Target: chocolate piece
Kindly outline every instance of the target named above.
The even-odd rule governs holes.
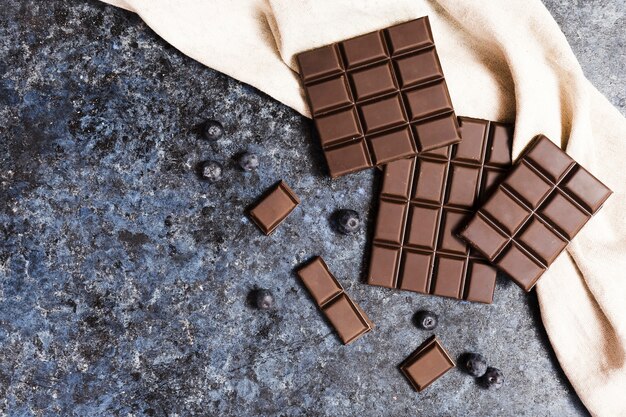
[[[313,261],[299,268],[297,273],[318,306],[324,313],[328,320],[332,324],[343,343],[348,344],[371,330],[375,326],[357,304],[353,302],[333,275],[324,261],[321,257],[316,257]]]
[[[409,356],[400,366],[401,371],[411,384],[416,391],[421,391],[431,384],[449,370],[456,366],[454,361],[443,347],[436,336],[433,336],[428,339]]]
[[[491,191],[492,186],[510,165],[510,154],[513,126],[476,119],[461,117],[459,121],[463,138],[461,143],[422,154],[416,158],[397,161],[388,164],[385,168],[368,278],[369,284],[420,292],[477,302],[491,303],[495,286],[496,269],[471,250],[468,245],[456,236],[457,229],[470,217],[476,204]]]
[[[270,235],[287,216],[295,209],[300,202],[298,198],[285,182],[281,180],[280,182],[267,192],[264,196],[249,212],[251,218],[266,235]]]
[[[457,122],[434,43],[428,18],[425,17],[303,53],[297,56],[301,77],[331,176],[336,177],[373,166],[382,164],[461,141]]]
[[[498,267],[505,272],[524,290],[530,291],[540,277],[584,225],[601,207],[612,191],[576,162],[546,137],[540,134],[530,145],[503,182],[467,225],[460,235]]]

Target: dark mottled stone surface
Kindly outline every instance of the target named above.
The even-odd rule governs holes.
[[[372,170],[332,181],[327,177],[320,149],[311,138],[312,123],[258,91],[192,61],[164,43],[134,15],[95,2],[4,0],[0,14],[0,414],[14,416],[172,416],[176,415],[345,416],[351,415],[516,416],[586,415],[552,354],[539,317],[537,301],[503,279],[499,280],[494,305],[485,306],[376,288],[362,284],[367,231],[351,238],[334,234],[327,219],[336,208],[353,208],[369,219],[378,178]],[[590,78],[624,112],[624,23],[624,0],[577,2],[552,0],[545,2],[564,29]],[[422,394],[415,394],[396,366],[430,334],[411,325],[412,314],[424,307],[440,314],[439,336],[455,358],[467,349],[481,352],[505,373],[506,385],[496,393],[480,389],[473,379],[454,369]],[[342,346],[294,276],[293,267],[317,254],[322,255],[348,292],[377,325],[376,330],[350,346]],[[265,189],[283,177],[304,201],[270,238],[262,235],[243,212]],[[278,308],[270,313],[253,311],[246,298],[255,285],[273,290]],[[199,181],[194,170],[199,160],[214,159],[225,165],[223,180],[214,184]],[[200,140],[198,127],[207,117],[222,120],[227,133],[217,143]],[[237,167],[236,156],[247,149],[261,154],[261,168],[248,174]]]

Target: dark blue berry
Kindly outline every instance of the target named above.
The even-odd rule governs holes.
[[[241,167],[244,171],[251,171],[256,170],[259,166],[259,160],[257,155],[252,153],[243,153],[239,159],[239,163]]]
[[[340,233],[346,235],[351,235],[356,233],[360,230],[361,226],[361,220],[359,215],[356,211],[348,209],[342,209],[335,212],[334,217],[334,222],[336,230]]]
[[[215,161],[206,161],[202,163],[200,172],[203,179],[213,182],[217,181],[221,178],[223,169],[221,164]]]
[[[461,362],[462,368],[470,375],[476,377],[482,377],[485,373],[487,369],[486,359],[482,355],[475,353],[467,353],[462,356]]]
[[[430,311],[424,310],[422,311],[418,311],[415,315],[415,321],[417,326],[422,329],[427,330],[432,330],[436,328],[438,323],[438,316],[434,313]]]
[[[274,298],[272,294],[269,290],[265,289],[258,289],[254,291],[254,300],[255,306],[259,309],[264,310],[268,310],[274,307]]]
[[[224,133],[224,129],[221,123],[217,121],[213,120],[209,120],[204,123],[203,129],[203,134],[206,139],[211,141],[215,141],[222,137]]]
[[[504,381],[504,377],[502,373],[499,369],[492,367],[488,367],[484,375],[480,379],[481,384],[485,387],[489,389],[498,389],[503,385]]]

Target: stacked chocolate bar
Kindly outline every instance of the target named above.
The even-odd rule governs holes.
[[[514,165],[510,159],[514,125],[455,115],[428,18],[424,17],[299,54],[297,60],[304,89],[331,176],[336,177],[375,166],[384,166],[367,280],[372,285],[483,303],[492,303],[497,270],[501,270],[526,291],[530,291],[543,273],[610,196],[611,191],[546,137],[541,135],[535,138]],[[365,313],[349,298],[320,257],[298,270],[299,276],[344,343],[350,343],[374,328]],[[433,337],[421,346],[399,367],[415,389],[420,391],[455,365],[437,338]],[[299,202],[291,190],[282,183],[252,211],[253,218],[266,233],[270,233]]]

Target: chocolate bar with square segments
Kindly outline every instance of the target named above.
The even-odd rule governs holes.
[[[278,226],[297,206],[301,202],[295,194],[285,182],[281,180],[278,184],[271,188],[249,212],[251,218],[266,235],[270,235]]]
[[[421,345],[400,365],[400,369],[416,391],[421,391],[427,387],[439,378],[449,370],[456,366],[456,364],[441,344],[439,339],[435,336],[432,336]]]
[[[341,285],[330,271],[327,265],[321,257],[317,257],[297,270],[298,275],[318,307],[322,310],[344,344],[349,344],[364,334],[370,331],[374,326],[362,309],[345,293]]]
[[[541,134],[533,140],[522,157],[489,199],[469,222],[460,235],[495,265],[506,273],[524,290],[530,291],[544,272],[593,215],[599,210],[612,191],[547,138]]]
[[[397,161],[388,164],[385,169],[368,275],[369,284],[486,303],[492,302],[495,285],[496,270],[456,236],[457,229],[470,217],[477,203],[487,195],[510,164],[510,154],[513,126],[471,118],[459,117],[463,139],[460,143],[422,154],[416,158]]]
[[[459,128],[434,42],[428,18],[424,17],[299,54],[297,58],[302,82],[331,175],[335,177],[411,156],[460,141]]]

